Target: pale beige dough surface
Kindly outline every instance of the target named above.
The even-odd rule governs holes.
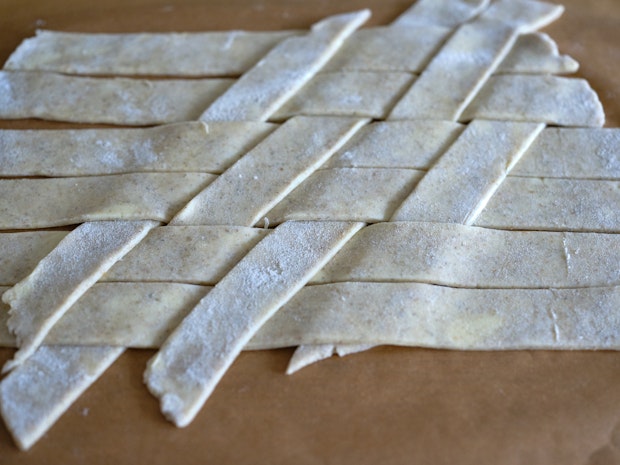
[[[230,79],[162,80],[145,80],[121,78],[96,78],[67,76],[53,73],[35,72],[12,72],[0,71],[0,117],[9,119],[36,118],[82,123],[106,123],[120,125],[147,125],[196,120],[204,109],[229,87],[235,81]]]
[[[140,281],[173,282],[204,284],[215,284],[263,238],[272,230],[234,226],[168,226],[153,229],[134,249],[118,262],[102,277],[101,281],[133,282]]]
[[[422,170],[428,169],[451,145],[463,130],[465,126],[458,123],[443,121],[431,121],[414,120],[406,121],[374,122],[363,127],[335,154],[322,167],[323,169],[332,168],[408,168]]]
[[[225,92],[212,103],[198,118],[203,121],[265,121],[319,71],[336,52],[344,41],[370,17],[370,11],[363,10],[359,12],[333,16],[314,24],[308,34],[297,37],[290,37],[282,41],[271,50],[254,66],[246,72]]]
[[[417,80],[390,113],[389,119],[434,119],[457,120],[466,107],[513,46],[519,34],[533,31],[555,20],[562,13],[562,8],[546,3],[525,0],[516,2],[499,1],[494,3],[478,17],[469,23],[460,26],[433,58]]]
[[[559,54],[557,44],[546,34],[537,32],[535,33],[523,34],[518,37],[514,46],[501,63],[496,71],[500,73],[546,74],[567,74],[576,72],[579,66],[577,62],[569,56]]]
[[[165,342],[159,352],[149,361],[145,377],[145,381],[150,391],[160,399],[162,412],[178,426],[185,426],[193,419],[231,363],[256,331],[312,277],[363,224],[355,223],[289,222],[278,227],[255,247],[202,299]]]
[[[429,221],[451,223],[472,224],[510,171],[543,128],[543,124],[506,122],[476,121],[470,123],[459,137],[431,168],[416,186],[412,193],[405,199],[391,217],[391,221]]]
[[[276,338],[282,346],[296,345],[301,341],[306,344],[362,344],[366,343],[408,345],[467,350],[556,349],[606,349],[617,350],[620,346],[620,339],[616,329],[620,323],[620,315],[617,310],[620,300],[620,287],[610,287],[554,290],[550,289],[465,289],[414,283],[342,283],[306,287],[271,319],[249,344],[248,348],[269,348]]]
[[[346,282],[305,287],[264,324],[243,349],[252,350],[316,344],[343,345],[389,344],[451,348],[460,350],[565,349],[619,349],[620,341],[616,329],[620,322],[617,310],[620,299],[620,288],[615,286],[559,289],[488,289],[454,288],[422,283]],[[176,324],[210,288],[183,284],[155,283],[102,283],[94,286],[85,296],[84,307],[80,304],[69,312],[50,333],[46,344],[98,344],[114,342],[124,347],[158,347]],[[142,300],[145,294],[154,298],[152,310],[126,314],[128,306]],[[13,346],[14,340],[4,341],[7,336],[0,331],[0,345]]]
[[[45,346],[38,349],[31,358],[0,382],[0,412],[10,433],[19,447],[23,450],[29,449],[52,425],[67,409],[125,350],[121,347],[82,347]]]
[[[6,286],[13,285],[25,278],[47,254],[53,250],[56,246],[69,232],[64,231],[27,231],[29,232],[9,233],[0,233],[0,286]]]
[[[374,222],[386,221],[409,194],[425,173],[419,170],[397,169],[334,168],[317,171],[265,215],[273,225],[290,220],[327,220],[356,218],[354,221]]]
[[[217,176],[204,173],[142,173],[118,175],[60,178],[0,180],[0,229],[28,229],[77,224],[86,221],[121,219],[130,220],[141,220],[150,219],[160,221],[168,221],[183,205]]]
[[[24,40],[8,59],[4,68],[10,70],[30,70],[58,72],[72,74],[197,76],[238,76],[253,66],[271,49],[283,40],[294,35],[299,35],[302,31],[281,31],[259,32],[235,31],[195,33],[144,33],[122,34],[84,34],[38,30],[35,37]],[[84,50],[90,51],[85,55]]]
[[[277,111],[273,115],[271,119],[277,121],[297,115],[335,115],[365,117],[383,119],[402,94],[415,78],[410,73],[396,72],[374,72],[349,71],[321,73],[311,80]]]
[[[189,122],[146,128],[118,129],[35,130],[0,130],[0,176],[12,177],[23,176],[48,176],[53,177],[116,174],[136,172],[204,172],[217,174],[222,172],[278,126],[273,124],[257,122],[243,122],[211,123]]]
[[[354,134],[366,121],[352,118],[308,117],[295,117],[284,123],[266,139],[242,157],[205,189],[193,198],[169,223],[176,225],[199,224],[221,224],[251,226],[263,218],[268,211],[320,166]]]
[[[11,306],[10,317],[7,323],[9,330],[16,336],[19,349],[11,360],[4,365],[3,372],[13,369],[28,359],[37,349],[49,331],[62,316],[113,264],[135,246],[158,223],[153,221],[113,221],[82,224],[65,236],[55,248],[39,262],[30,274],[2,295],[2,301]],[[93,249],[98,251],[93,255]]]
[[[527,229],[538,230],[620,232],[620,192],[617,181],[508,177],[475,222],[476,225],[502,229]]]
[[[604,125],[604,112],[598,97],[586,80],[553,76],[519,75],[498,75],[491,76],[479,93],[460,117],[460,121],[468,121],[477,118],[504,120],[542,122],[562,126],[575,126],[598,127]]]
[[[620,285],[620,234],[610,234],[496,230],[446,223],[393,222],[371,225],[358,232],[310,282],[322,284],[353,281],[386,282],[423,282],[458,287],[501,288],[557,288],[611,286]]]
[[[499,229],[548,230],[615,232],[620,231],[620,200],[616,180],[563,179],[507,176],[473,225]],[[400,169],[358,169],[342,168],[317,171],[282,201],[266,214],[273,225],[288,220],[332,220],[361,221],[375,223],[389,220],[393,213],[424,176],[425,171]]]

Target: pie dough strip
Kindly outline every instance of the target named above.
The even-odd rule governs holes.
[[[491,76],[484,87],[463,113],[460,120],[467,121],[476,118],[522,121],[544,122],[561,126],[575,126],[598,127],[603,126],[605,119],[603,107],[596,94],[586,80],[551,76],[505,75]],[[538,99],[541,94],[550,98]]]
[[[516,176],[556,178],[620,180],[620,128],[564,128],[552,127],[544,130],[529,148],[527,153],[510,173]]]
[[[344,345],[369,344],[389,344],[463,350],[515,350],[532,349],[573,350],[620,350],[620,337],[617,329],[620,324],[620,287],[612,287],[556,290],[552,289],[462,289],[416,283],[341,283],[306,287],[288,302],[247,345],[247,349],[285,347],[301,343],[325,345],[336,341]]]
[[[389,344],[470,350],[546,349],[558,350],[573,349],[590,350],[603,349],[620,350],[620,342],[617,330],[619,322],[620,286],[558,289],[488,289],[454,288],[422,283],[391,283],[345,282],[304,287],[261,327],[243,349],[248,350],[280,348],[307,344],[339,346]],[[89,291],[52,330],[44,343],[53,345],[74,344],[116,344],[120,347],[156,348],[162,345],[168,334],[178,323],[211,288],[193,285],[170,283],[98,283]],[[0,331],[0,345],[13,346],[15,340],[5,331]],[[144,296],[149,296],[149,306],[143,306]]]
[[[296,117],[287,121],[253,150],[242,157],[224,173],[195,197],[170,221],[171,225],[221,224],[251,226],[264,217],[267,212],[321,165],[353,135],[367,121],[350,118],[324,117],[317,118],[306,117]]]
[[[531,0],[499,0],[471,22],[460,26],[429,64],[407,93],[403,96],[390,113],[389,119],[434,119],[457,120],[462,112],[512,48],[519,34],[533,31],[555,20],[563,11],[563,7]]]
[[[84,347],[42,346],[25,363],[16,369],[0,382],[0,412],[10,433],[20,449],[27,450],[44,434],[69,407],[125,350],[121,347]]]
[[[84,292],[121,257],[134,247],[158,223],[153,221],[130,222],[126,221],[85,223],[79,226],[69,234],[45,257],[38,264],[28,276],[2,295],[2,300],[11,306],[8,328],[16,336],[19,349],[11,360],[5,364],[2,371],[6,372],[18,366],[34,353],[52,327]],[[93,254],[93,249],[98,251]]]
[[[534,178],[523,178],[515,177],[507,180],[489,202],[488,206],[480,215],[475,224],[480,226],[501,229],[553,230],[560,231],[620,232],[620,192],[617,181],[577,180]],[[531,208],[534,204],[536,209]]]
[[[109,174],[126,171],[199,172],[221,173],[262,139],[278,126],[270,123],[238,122],[211,123],[205,128],[202,123],[181,123],[146,129],[18,130],[0,130],[0,176],[76,176]],[[459,123],[435,120],[401,120],[375,122],[364,126],[320,168],[404,168],[426,170],[454,141],[466,126]],[[620,179],[620,166],[617,156],[620,151],[620,128],[568,128],[548,127],[542,131],[510,174],[519,176],[585,179]]]
[[[11,55],[3,67],[7,70],[20,70],[57,72],[67,74],[149,76],[238,76],[256,64],[266,53],[283,40],[296,35],[301,35],[303,31],[280,31],[258,32],[238,31],[186,33],[142,33],[104,34],[78,33],[37,30],[36,36],[23,41]]]
[[[85,221],[126,220],[148,220],[167,221],[184,205],[214,179],[215,175],[200,173],[140,173],[92,177],[0,180],[0,229],[28,229],[70,225],[77,224]]]
[[[370,17],[370,10],[362,10],[358,12],[333,16],[314,24],[307,35],[288,38],[278,44],[262,59],[242,76],[224,93],[208,106],[199,119],[203,121],[265,121],[323,67],[346,39]]]
[[[36,36],[23,41],[4,64],[4,71],[40,71],[79,75],[91,75],[198,77],[240,76],[258,62],[274,46],[288,37],[301,35],[304,31],[275,31],[261,32],[239,31],[188,33],[131,33],[127,34],[77,33],[43,30],[36,30]],[[327,64],[325,70],[421,72],[436,50],[450,34],[451,28],[468,19],[461,15],[454,24],[436,25],[431,18],[421,17],[402,27],[395,27],[398,19],[391,26],[370,28],[356,31]],[[528,34],[520,37],[509,55],[500,67],[500,72],[553,73],[571,73],[577,70],[577,63],[569,57],[559,56],[554,42],[544,34]],[[447,1],[442,3],[453,13],[457,2]],[[83,49],[93,53],[84,54]]]
[[[198,113],[190,108],[177,107],[176,103],[160,101],[163,110],[148,114],[153,109],[153,101],[144,101],[147,112],[134,112],[133,107],[118,102],[120,95],[139,106],[145,97],[135,87],[154,85],[162,91],[158,98],[164,99],[178,91],[177,87],[183,87],[182,82],[197,86],[200,80],[173,81],[169,80],[158,81],[60,76],[49,73],[11,72],[12,79],[19,82],[21,87],[10,104],[5,107],[0,106],[0,118],[42,117],[52,120],[137,125],[178,122],[196,120]],[[461,119],[465,121],[473,118],[542,121],[558,124],[586,126],[601,126],[604,116],[599,99],[585,81],[558,77],[511,74],[492,76],[479,101],[474,101]],[[380,72],[339,72],[319,74],[271,116],[275,122],[294,115],[334,115],[382,118],[415,78],[408,73]],[[523,105],[513,101],[516,92],[533,92],[537,99],[531,117]],[[75,89],[72,95],[80,99],[79,110],[53,99],[65,93],[67,88]],[[112,113],[103,114],[98,107],[100,98],[109,98],[117,103]],[[115,96],[105,95],[94,87],[102,89],[114,87]],[[197,108],[201,96],[197,96],[189,102]],[[584,101],[573,108],[564,101]],[[193,90],[187,89],[183,98],[188,100]],[[27,75],[28,79],[19,79],[14,75]],[[4,76],[0,71],[0,87]],[[41,107],[33,109],[33,101]],[[46,108],[46,114],[41,113],[40,108]],[[29,89],[24,83],[32,84]],[[86,93],[78,96],[84,89]]]
[[[202,123],[198,122],[188,122],[148,128],[116,129],[20,130],[0,130],[0,176],[7,177],[30,176],[47,176],[52,177],[119,174],[139,172],[197,172],[217,174],[222,172],[277,127],[275,124],[256,122]]]
[[[399,97],[411,84],[416,78],[410,74],[401,72],[370,72],[348,71],[346,72],[332,72],[318,74],[294,95],[277,111],[271,117],[271,121],[281,121],[297,115],[313,115],[318,116],[333,115],[363,117],[378,119],[384,119]]]
[[[456,224],[427,222],[389,222],[368,226],[354,236],[309,283],[316,284],[359,281],[386,282],[424,282],[453,287],[506,288],[563,288],[620,286],[620,234],[614,234],[495,230]]]
[[[535,32],[537,33],[524,34],[519,36],[514,46],[504,59],[497,69],[496,73],[528,74],[567,74],[574,73],[579,69],[579,64],[571,57],[567,55],[560,55],[558,49],[557,44],[545,33]]]
[[[485,121],[473,120],[448,150],[431,168],[416,186],[414,190],[392,215],[390,221],[429,221],[451,223],[472,224],[508,174],[543,128],[544,124]]]
[[[158,353],[149,361],[145,376],[145,381],[150,391],[160,399],[162,412],[179,427],[185,426],[193,419],[223,374],[256,331],[312,277],[363,224],[359,223],[292,222],[283,224],[266,237],[255,247],[203,298],[166,341]]]
[[[428,221],[448,223],[472,224],[510,171],[543,128],[543,124],[524,124],[509,122],[495,122],[473,121],[417,184],[412,193],[403,200],[390,218],[390,221]],[[324,345],[314,350],[310,347],[302,347],[299,354],[295,354],[287,370],[290,373],[308,364],[320,360],[323,355],[329,352]],[[366,345],[358,348],[348,347],[347,352],[352,353],[367,349]]]
[[[505,288],[558,288],[620,285],[620,234],[496,230],[448,223],[395,222],[370,225],[355,235],[329,263],[310,280],[310,285],[350,281],[395,282],[415,281],[458,287]],[[146,237],[101,277],[98,282],[170,282],[214,285],[263,238],[272,231],[259,228],[219,226],[166,226],[153,228]],[[15,279],[10,280],[11,263],[30,260],[30,252],[36,256],[44,255],[53,243],[60,240],[58,231],[26,232],[0,235],[0,249],[8,252],[3,258],[9,265],[9,275],[4,284],[12,285],[22,279],[20,267]]]
[[[527,178],[508,176],[488,203],[484,210],[473,224],[498,229],[507,229],[597,232],[620,232],[620,194],[617,188],[618,181],[578,179]],[[343,168],[317,171],[270,211],[266,215],[272,225],[292,220],[299,221],[320,220],[361,221],[373,223],[388,221],[395,210],[405,199],[424,175],[424,171],[400,169],[358,169]],[[540,212],[532,212],[532,205],[540,205]]]
[[[0,118],[10,119],[27,118],[38,118],[79,123],[105,123],[121,125],[150,125],[184,121],[196,120],[204,109],[228,88],[235,81],[231,79],[160,80],[76,77],[44,72],[12,72],[0,71]]]
[[[11,286],[25,278],[47,254],[53,250],[58,244],[69,232],[63,231],[26,231],[28,232],[4,233],[0,233],[0,286]],[[0,290],[0,296],[4,291]]]

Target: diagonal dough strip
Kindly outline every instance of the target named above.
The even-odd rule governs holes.
[[[19,347],[13,358],[4,365],[3,372],[7,372],[22,363],[34,353],[52,327],[92,284],[120,258],[135,246],[158,223],[153,221],[116,221],[110,222],[84,223],[67,236],[44,258],[39,263],[29,276],[3,294],[2,301],[11,305],[11,315],[8,322],[9,329],[16,335]]]
[[[409,196],[392,215],[391,221],[426,221],[467,224],[472,224],[510,171],[515,165],[543,128],[544,124],[489,121],[476,120],[470,123],[458,139],[427,173]]]
[[[89,386],[125,351],[123,347],[42,346],[25,363],[7,376],[0,384],[0,413],[5,420],[7,427],[18,446],[23,450],[29,449]]]
[[[499,0],[471,22],[461,26],[432,60],[419,78],[393,109],[389,116],[390,119],[433,119],[456,120],[511,49],[521,33],[530,32],[555,20],[563,11],[563,7],[531,0],[521,0],[517,1]]]
[[[251,226],[261,219],[267,212],[321,165],[351,137],[367,121],[353,118],[323,117],[295,117],[286,122],[260,144],[241,158],[224,173],[197,195],[170,221],[170,225],[207,224],[221,224]]]
[[[347,38],[369,18],[370,13],[367,9],[359,12],[334,16],[321,21],[312,26],[310,33],[304,36],[288,38],[277,45],[266,56],[247,72],[205,110],[199,119],[203,121],[265,121],[323,67]]]
[[[264,323],[285,303],[362,227],[364,223],[318,222],[289,222],[280,226],[257,245],[203,298],[166,341],[154,358],[150,360],[145,375],[145,382],[152,393],[160,398],[162,412],[178,426],[186,426],[195,416],[227,369],[248,341]]]
[[[7,60],[4,69],[58,72],[68,74],[107,75],[196,76],[232,76],[241,74],[252,66],[278,43],[289,37],[301,34],[301,31],[281,31],[259,32],[233,31],[190,33],[167,33],[97,34],[36,30],[36,36],[23,41]]]
[[[130,125],[149,125],[192,120],[197,119],[203,109],[212,102],[235,81],[231,79],[159,80],[77,77],[44,72],[0,71],[0,118],[38,118],[80,123],[102,123]]]
[[[400,205],[392,215],[389,221],[428,221],[452,223],[472,224],[510,171],[543,128],[543,124],[527,124],[508,122],[495,122],[473,121],[419,182],[413,191]],[[304,360],[309,364],[322,359],[324,354],[330,353],[325,346],[320,346],[315,353],[311,348],[302,347],[300,353],[294,356],[294,365],[286,370],[290,373],[305,366]],[[358,351],[350,347],[345,350],[350,353]],[[359,350],[366,350],[365,344]]]
[[[234,122],[218,123],[189,122],[159,126],[150,128],[41,130],[0,130],[0,177],[44,176],[53,177],[84,176],[155,172],[174,172],[185,173],[194,172],[219,174],[276,128],[275,124],[260,122]]]

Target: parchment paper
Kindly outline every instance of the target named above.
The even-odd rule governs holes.
[[[194,422],[188,428],[176,429],[160,415],[157,402],[142,385],[142,372],[153,351],[129,350],[90,388],[28,453],[18,452],[4,426],[0,425],[0,463],[8,465],[50,463],[89,464],[228,464],[377,464],[542,464],[591,465],[620,463],[620,352],[464,352],[386,347],[340,359],[334,357],[287,377],[284,372],[292,350],[244,352],[234,364]],[[0,61],[4,62],[14,48],[38,27],[66,31],[104,32],[296,29],[303,28],[328,15],[367,7],[373,11],[370,25],[385,25],[412,4],[410,0],[344,0],[337,2],[299,2],[291,0],[203,0],[199,2],[191,0],[3,0],[0,4]],[[563,0],[567,13],[545,31],[559,44],[561,52],[570,54],[581,63],[579,77],[587,78],[602,100],[609,127],[620,127],[620,2],[616,0]],[[61,128],[68,124],[23,121],[0,121],[0,128]],[[0,365],[13,356],[13,350],[0,349]]]

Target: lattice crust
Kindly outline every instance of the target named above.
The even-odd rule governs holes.
[[[171,34],[80,34],[43,31],[22,43],[0,72],[0,116],[133,125],[166,124],[152,128],[33,131],[0,131],[0,229],[33,231],[0,233],[0,290],[7,306],[0,311],[0,344],[20,347],[0,386],[0,410],[18,445],[27,450],[126,347],[161,347],[144,374],[149,389],[161,399],[162,411],[180,427],[190,422],[240,350],[300,345],[288,371],[335,353],[343,354],[381,343],[461,349],[555,348],[618,348],[620,198],[618,194],[620,132],[601,128],[604,117],[598,97],[583,80],[550,75],[576,71],[576,62],[559,54],[552,40],[535,30],[557,18],[562,8],[536,1],[420,0],[389,26],[357,30],[368,12],[331,17],[304,31]],[[91,77],[97,75],[173,75],[167,80]],[[82,224],[71,232],[36,229]]]

